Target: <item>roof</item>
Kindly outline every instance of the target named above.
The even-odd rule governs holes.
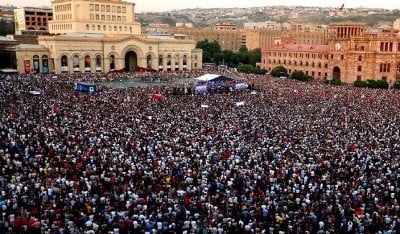
[[[303,52],[328,52],[329,50],[329,46],[327,45],[323,45],[311,44],[313,45],[307,44],[284,44],[282,45],[272,46],[268,47],[264,47],[262,48],[262,52],[275,51],[282,51]]]
[[[78,37],[95,38],[101,38],[105,36],[104,34],[94,33],[83,33],[75,32],[73,33],[69,33],[58,35],[61,37]]]
[[[46,49],[46,47],[42,45],[32,44],[20,44],[15,47],[18,49]]]
[[[195,78],[195,80],[204,82],[209,81],[218,81],[235,80],[232,78],[217,74],[206,74],[204,75],[203,75],[197,78]]]

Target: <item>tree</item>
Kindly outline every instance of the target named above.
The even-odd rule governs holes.
[[[307,75],[302,71],[295,71],[291,74],[291,78],[294,79],[304,81],[308,81],[312,78],[311,77]]]
[[[197,42],[196,47],[197,48],[199,48],[203,50],[203,62],[216,62],[215,59],[215,55],[219,53],[221,53],[221,48],[217,41],[215,39],[213,42],[209,42],[206,38],[205,40]]]
[[[274,68],[270,71],[270,75],[276,77],[281,76],[283,73],[286,77],[288,74],[288,73],[287,69],[283,66],[278,66]]]

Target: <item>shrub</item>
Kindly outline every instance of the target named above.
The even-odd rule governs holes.
[[[389,83],[387,81],[383,80],[374,80],[370,79],[366,81],[356,81],[354,82],[354,86],[359,87],[379,88],[380,89],[388,89],[389,85]]]
[[[328,83],[335,85],[341,85],[342,83],[340,79],[341,78],[334,78]]]
[[[286,68],[282,66],[278,66],[274,68],[270,71],[270,75],[276,77],[280,76],[282,74],[287,74],[287,72],[288,72]]]
[[[400,89],[400,82],[399,81],[395,82],[396,83],[392,86],[396,89]]]
[[[355,81],[354,84],[355,87],[368,87],[368,83],[365,81]]]
[[[302,71],[295,71],[291,74],[291,78],[294,79],[304,81],[308,81],[312,79],[312,77],[307,75]]]

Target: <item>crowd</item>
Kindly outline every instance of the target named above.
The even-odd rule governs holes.
[[[332,86],[317,82],[306,83],[292,80],[247,75],[246,79],[257,87],[257,91],[227,93],[212,95],[169,95],[169,85],[123,89],[102,88],[100,93],[92,95],[74,91],[69,83],[41,75],[33,76],[14,75],[0,77],[0,233],[235,233],[400,233],[400,171],[399,166],[400,144],[400,93],[395,90],[360,89],[349,86]],[[152,93],[164,94],[165,98],[156,101],[151,98]],[[40,91],[39,95],[30,94],[31,89]]]

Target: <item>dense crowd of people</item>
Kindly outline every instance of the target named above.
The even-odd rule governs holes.
[[[231,92],[213,95],[170,95],[170,85],[118,89],[103,87],[97,94],[77,93],[67,81],[70,77],[54,79],[50,76],[13,75],[0,77],[0,233],[236,233],[400,233],[400,164],[400,93],[396,90],[382,90],[328,85],[317,82],[302,82],[246,74],[245,79],[257,87],[257,91]],[[165,98],[154,100],[150,97],[154,93],[164,94]]]

